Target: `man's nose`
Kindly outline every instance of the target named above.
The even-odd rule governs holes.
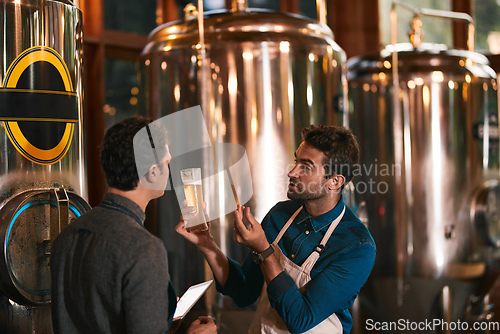
[[[288,172],[287,176],[290,178],[297,178],[299,176],[298,173],[298,166],[296,165]]]

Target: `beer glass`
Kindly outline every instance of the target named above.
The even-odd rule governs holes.
[[[180,171],[184,189],[184,191],[188,206],[193,207],[195,216],[187,220],[185,226],[188,231],[191,232],[203,231],[208,229],[208,225],[205,218],[204,210],[201,175],[201,168],[188,168]]]

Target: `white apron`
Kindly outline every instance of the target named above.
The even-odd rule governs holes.
[[[272,244],[275,250],[273,255],[277,258],[283,269],[295,282],[298,289],[301,293],[305,291],[305,286],[311,279],[310,272],[320,255],[318,251],[313,251],[300,267],[284,256],[278,245],[279,241],[293,221],[302,209],[302,206],[294,213],[282,229]],[[276,310],[271,307],[267,293],[267,284],[264,283],[257,309],[250,328],[249,333],[252,334],[264,333],[269,334],[284,334],[289,332],[283,320],[279,315]],[[343,329],[340,321],[335,313],[305,333],[324,334],[333,334],[342,333]],[[323,247],[326,244],[334,230],[344,215],[345,209],[345,205],[342,213],[333,221],[320,243]]]

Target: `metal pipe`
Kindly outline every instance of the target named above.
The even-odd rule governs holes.
[[[427,16],[442,18],[447,18],[455,20],[460,21],[460,20],[468,22],[468,30],[467,43],[469,51],[474,51],[475,47],[474,30],[475,30],[473,18],[468,14],[464,13],[448,11],[422,8],[418,10],[418,14],[422,15]]]
[[[201,106],[202,112],[206,115],[209,111],[208,98],[209,93],[208,88],[208,83],[210,82],[209,71],[209,65],[207,60],[205,40],[204,19],[204,9],[203,0],[198,0],[198,13],[197,11],[198,19],[199,40],[200,50],[200,60],[201,64],[200,68],[201,76],[200,84]],[[212,316],[213,314],[213,307],[215,303],[215,295],[212,290],[205,295],[205,306],[207,310],[207,315]],[[210,269],[205,260],[204,275],[205,280],[213,279],[213,277]]]
[[[326,4],[325,0],[318,0],[316,1],[317,9],[317,13],[318,21],[322,24],[327,24],[327,13]]]
[[[204,27],[204,13],[203,0],[198,0],[198,18],[199,36],[201,68],[201,73],[202,77],[201,84],[201,103],[202,103],[201,107],[203,112],[207,112],[207,105],[208,107],[207,98],[207,85],[209,81],[207,76],[208,72],[206,61],[206,51]]]
[[[401,114],[401,108],[399,100],[400,91],[399,82],[399,76],[398,55],[396,50],[397,38],[397,22],[396,3],[393,4],[390,15],[391,28],[392,58],[392,69],[394,93],[393,95],[394,129],[394,145],[395,163],[404,167],[403,160],[404,156],[402,143],[404,138],[403,134]],[[401,175],[395,174],[396,191],[395,198],[396,209],[395,216],[398,217],[395,224],[395,238],[396,260],[397,294],[397,305],[401,306],[403,302],[404,284],[403,285],[404,271],[404,233],[402,223],[404,220],[404,214],[402,211],[402,206],[396,202],[401,201],[401,186],[402,182]]]
[[[422,8],[417,9],[412,7],[401,1],[395,0],[393,3],[393,10],[396,6],[400,6],[412,12],[416,17],[421,16],[427,16],[441,18],[446,18],[454,20],[462,21],[466,21],[468,24],[468,30],[467,43],[469,51],[474,51],[475,46],[474,31],[475,31],[473,18],[469,14],[465,13],[449,11],[432,9]]]
[[[466,13],[456,12],[441,10],[422,8],[415,10],[415,14],[434,17],[447,18],[458,20],[464,20],[468,22],[469,23],[473,24],[473,20],[471,16],[470,15]]]
[[[248,7],[248,1],[246,0],[232,0],[231,5],[231,12],[242,12],[247,11]]]
[[[209,105],[209,100],[211,93],[209,83],[211,82],[210,73],[210,65],[206,53],[204,22],[204,13],[203,0],[198,0],[198,18],[200,53],[200,58],[201,64],[200,68],[201,74],[200,90],[201,100],[201,107],[202,111],[206,117],[210,117],[212,111]],[[207,314],[213,315],[213,307],[215,304],[216,295],[213,287],[206,293],[205,304],[207,310]],[[241,12],[247,10],[247,0],[233,0],[232,5],[232,12]],[[233,191],[233,195],[237,204],[239,204],[239,202],[230,172],[228,169],[226,175],[227,175]],[[206,261],[205,260],[204,273],[205,280],[213,279],[213,275]],[[214,164],[221,165],[224,163],[217,158],[217,153],[214,145],[212,145],[215,158]],[[225,235],[221,229],[219,237],[222,245]],[[226,253],[228,253],[227,247],[221,245],[221,249]],[[216,170],[219,170],[218,165]],[[219,181],[224,183],[224,180]],[[216,139],[213,137],[212,141]],[[211,127],[212,123],[208,126]]]
[[[442,290],[442,305],[441,305],[443,312],[443,316],[445,323],[449,324],[452,322],[453,318],[452,319],[453,305],[452,294],[451,290],[449,286],[444,286]],[[444,334],[451,334],[451,330],[447,325],[446,327],[443,331]]]

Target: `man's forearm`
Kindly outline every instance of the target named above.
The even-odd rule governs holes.
[[[224,287],[228,278],[229,272],[229,262],[226,256],[220,249],[213,240],[206,245],[200,246],[197,247],[209,265],[217,282],[223,287]]]
[[[266,283],[268,286],[270,282],[283,271],[283,269],[281,265],[273,254],[264,260],[261,264],[261,269]]]

